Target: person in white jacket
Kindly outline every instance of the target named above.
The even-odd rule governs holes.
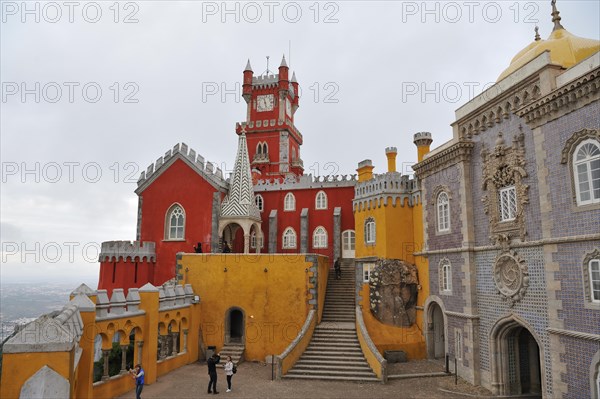
[[[226,375],[228,388],[225,392],[231,392],[231,383],[232,377],[234,373],[233,371],[234,365],[231,356],[227,356],[227,361],[224,366],[224,368]]]

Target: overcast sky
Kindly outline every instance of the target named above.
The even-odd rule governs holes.
[[[20,281],[84,281],[97,284],[99,246],[102,241],[135,239],[137,196],[133,193],[139,173],[177,143],[183,142],[227,171],[233,164],[236,148],[235,124],[245,118],[245,102],[240,98],[242,72],[249,57],[256,75],[266,70],[266,55],[270,56],[270,70],[276,70],[284,53],[301,86],[300,106],[295,121],[305,139],[301,153],[307,174],[352,174],[362,159],[372,159],[378,173],[385,170],[385,146],[398,146],[398,165],[408,172],[417,157],[412,137],[415,132],[431,131],[435,147],[450,139],[454,110],[495,81],[514,55],[533,40],[536,23],[543,39],[552,32],[550,1],[448,2],[341,1],[325,2],[227,2],[160,1],[47,3],[2,1],[1,46],[1,151],[2,173],[1,198],[2,283]],[[599,1],[558,1],[564,27],[577,36],[599,39]]]

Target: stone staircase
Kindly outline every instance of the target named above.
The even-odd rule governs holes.
[[[355,324],[355,273],[354,260],[343,260],[341,264],[342,276],[340,280],[335,280],[335,273],[332,269],[329,275],[322,320],[320,324],[316,327],[308,347],[293,367],[283,378],[288,379],[308,379],[354,381],[380,381],[373,372],[364,357],[357,336]]]
[[[232,362],[237,366],[243,359],[243,353],[245,349],[244,344],[232,342],[224,345],[220,352],[221,358],[220,362],[216,366],[219,368],[223,368],[227,360],[227,356],[232,356]]]

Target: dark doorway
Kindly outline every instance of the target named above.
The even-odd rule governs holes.
[[[229,332],[230,342],[241,342],[244,334],[244,324],[243,315],[240,310],[235,309],[230,312],[229,319],[229,325],[230,329]]]

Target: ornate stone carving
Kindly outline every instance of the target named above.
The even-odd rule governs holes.
[[[381,259],[377,261],[377,266],[373,269],[369,283],[370,293],[370,306],[372,314],[383,323],[395,326],[404,327],[410,327],[415,323],[416,317],[416,308],[418,284],[418,274],[416,266],[400,260]]]
[[[513,307],[515,303],[521,300],[524,296],[529,285],[529,278],[527,265],[523,259],[514,251],[509,250],[502,252],[497,258],[493,270],[493,278],[498,292],[504,299],[508,301],[510,307]]]
[[[498,240],[498,234],[505,234],[509,239],[516,233],[523,241],[526,234],[524,215],[524,206],[529,203],[528,194],[529,186],[523,183],[523,179],[528,175],[525,169],[524,135],[522,132],[514,138],[512,147],[507,147],[500,132],[492,153],[486,147],[480,152],[483,163],[482,188],[488,192],[482,198],[485,213],[489,216],[490,230],[490,239],[494,241]],[[516,194],[516,213],[514,219],[502,221],[500,210],[500,189],[514,185]]]

